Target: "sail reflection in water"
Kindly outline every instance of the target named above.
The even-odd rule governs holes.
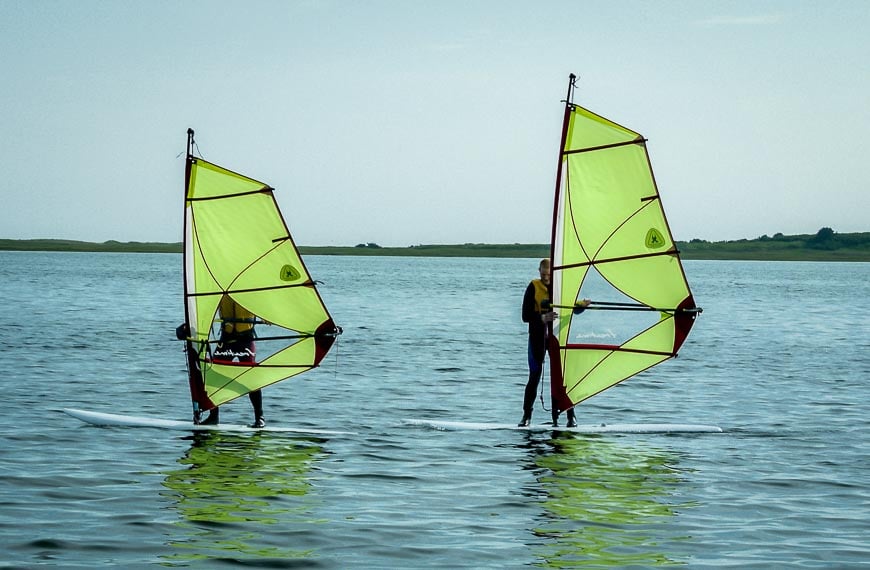
[[[679,499],[680,473],[675,466],[678,458],[674,453],[633,444],[627,441],[580,437],[565,432],[548,441],[530,439],[529,446],[534,454],[532,466],[539,484],[535,490],[545,492],[543,503],[544,513],[533,532],[537,537],[545,539],[544,544],[538,546],[536,554],[544,567],[560,567],[591,564],[608,567],[677,565],[685,563],[674,558],[677,551],[660,541],[661,531],[655,528],[669,522],[678,512],[692,507],[691,503]]]
[[[168,473],[163,483],[165,490],[162,495],[174,501],[180,519],[174,527],[182,532],[167,542],[174,552],[164,557],[164,563],[182,563],[195,559],[228,559],[261,562],[265,559],[299,559],[315,556],[312,550],[298,547],[300,533],[311,532],[311,527],[319,522],[312,514],[318,503],[308,478],[312,465],[325,455],[323,449],[313,441],[271,437],[259,433],[249,437],[217,432],[198,432],[191,437],[192,444],[187,454],[178,460],[180,468]],[[275,543],[275,525],[279,525],[287,542]]]

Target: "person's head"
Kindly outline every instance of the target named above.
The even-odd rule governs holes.
[[[550,271],[551,263],[549,258],[545,258],[540,261],[539,266],[539,271],[541,279],[545,284],[549,285],[550,275]]]

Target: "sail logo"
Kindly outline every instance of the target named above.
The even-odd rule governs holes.
[[[646,247],[650,249],[657,249],[665,246],[665,240],[662,234],[658,230],[654,228],[650,228],[646,235],[645,242]]]
[[[227,361],[232,362],[233,358],[238,358],[241,363],[243,358],[252,361],[255,355],[249,348],[246,348],[242,351],[236,351],[229,348],[219,348],[215,350],[214,355],[215,362],[222,361]]]
[[[281,268],[279,276],[282,281],[292,282],[298,280],[301,276],[300,272],[296,268],[289,264],[286,264]]]

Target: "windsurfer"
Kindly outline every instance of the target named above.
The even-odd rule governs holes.
[[[557,315],[550,307],[551,260],[546,258],[540,261],[539,266],[540,278],[532,280],[527,287],[524,295],[522,307],[522,320],[527,323],[529,332],[528,348],[529,377],[525,389],[523,407],[523,417],[517,426],[524,427],[530,424],[536,394],[542,374],[544,360],[547,350],[549,324],[553,322]],[[575,413],[572,407],[567,410],[568,427],[576,427]],[[552,415],[553,425],[557,427],[559,414],[557,406],[553,402],[552,407]],[[589,302],[584,300],[578,304],[586,307]]]
[[[213,354],[213,362],[232,362],[236,360],[241,363],[250,363],[255,361],[256,351],[254,340],[256,338],[254,329],[255,315],[244,308],[227,295],[223,295],[219,305],[219,312],[222,324],[220,340]],[[265,427],[262,402],[262,395],[260,389],[248,393],[254,412],[255,419],[251,427],[260,428]],[[219,408],[215,407],[211,410],[209,415],[201,424],[217,424],[219,420]]]

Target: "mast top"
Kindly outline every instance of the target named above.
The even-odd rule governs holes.
[[[187,153],[188,157],[191,157],[193,153],[194,139],[194,131],[192,128],[188,128],[187,131],[188,138],[187,147]]]

